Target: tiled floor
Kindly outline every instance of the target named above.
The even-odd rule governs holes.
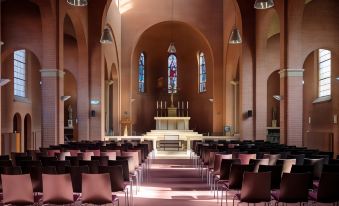
[[[216,206],[221,205],[213,197],[213,195],[210,191],[205,181],[202,181],[197,169],[193,168],[192,162],[186,154],[180,153],[173,154],[173,157],[169,152],[158,154],[157,158],[152,160],[152,165],[149,174],[148,182],[143,183],[140,189],[140,191],[134,199],[134,205],[137,206],[208,206]],[[228,205],[232,205],[232,198],[235,193],[229,193]],[[120,205],[125,205],[122,201]],[[260,206],[265,204],[255,204]],[[288,204],[291,205],[300,205],[298,204]],[[242,203],[243,206],[248,204]],[[165,157],[169,155],[169,159]],[[224,200],[223,205],[226,205]]]

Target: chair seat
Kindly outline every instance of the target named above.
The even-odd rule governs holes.
[[[313,183],[313,187],[314,189],[318,189],[319,185],[319,180],[314,180]]]
[[[278,190],[273,191],[271,192],[271,196],[272,196],[274,200],[279,201],[280,193],[280,191]]]
[[[317,201],[317,192],[315,191],[311,191],[310,190],[309,195],[310,200],[315,201]]]

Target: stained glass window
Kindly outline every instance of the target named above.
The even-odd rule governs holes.
[[[168,93],[177,93],[177,58],[174,54],[170,54],[168,58]]]
[[[26,51],[24,50],[16,50],[18,51],[14,51],[14,95],[17,96],[22,97],[26,97]]]
[[[199,55],[199,92],[202,93],[200,92],[205,92],[207,91],[206,86],[207,77],[206,70],[206,66],[205,57],[204,53],[201,52]]]
[[[332,95],[331,94],[331,51],[324,49],[319,49],[318,55],[319,69],[319,97],[328,96]]]
[[[139,92],[144,93],[145,91],[145,54],[143,53],[141,53],[139,58],[138,75],[138,87]]]

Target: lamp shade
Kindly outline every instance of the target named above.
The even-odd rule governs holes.
[[[229,40],[229,44],[238,44],[242,43],[242,40],[241,35],[238,29],[239,28],[233,27]]]
[[[270,8],[274,6],[274,1],[272,0],[256,0],[254,6],[255,9],[266,9]]]
[[[171,42],[169,46],[168,51],[169,54],[173,54],[176,53],[176,49],[173,42]]]
[[[105,27],[102,34],[100,41],[103,44],[109,44],[113,43],[113,35],[111,29],[109,27]]]
[[[88,4],[88,0],[67,0],[67,3],[73,6],[87,6]]]

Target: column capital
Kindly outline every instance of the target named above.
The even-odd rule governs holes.
[[[56,77],[63,78],[65,73],[64,71],[56,69],[41,69],[40,72],[42,77]]]
[[[279,71],[280,77],[280,78],[289,77],[303,77],[304,69],[282,69]]]

